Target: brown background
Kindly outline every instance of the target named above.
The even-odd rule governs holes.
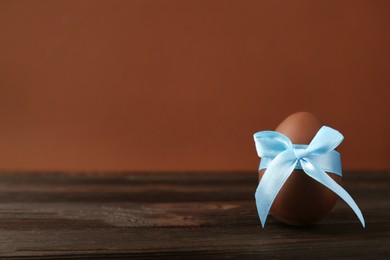
[[[326,124],[340,130],[346,137],[341,146],[344,168],[365,169],[389,169],[390,121],[389,116],[390,50],[390,1],[244,1],[206,0],[75,1],[0,1],[0,168],[4,170],[100,170],[173,171],[192,170],[256,170],[258,162],[252,137],[254,132],[274,128],[285,117],[294,112],[304,110],[313,112]]]

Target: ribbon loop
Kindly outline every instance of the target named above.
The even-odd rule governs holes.
[[[255,143],[257,152],[259,157],[274,157],[280,153],[281,152],[287,149],[292,147],[292,143],[288,137],[280,133],[272,131],[260,131],[262,132],[255,133],[254,136]]]
[[[341,163],[339,153],[333,150],[343,141],[343,135],[336,130],[324,125],[317,133],[309,145],[293,145],[290,139],[283,134],[271,131],[262,131],[254,134],[254,138],[258,155],[262,158],[259,169],[267,168],[256,190],[255,196],[257,209],[262,226],[264,227],[269,211],[278,193],[294,169],[302,169],[309,176],[334,192],[350,206],[358,217],[363,227],[365,227],[364,217],[357,205],[349,194],[329,176],[325,171],[331,172],[341,176]]]
[[[310,143],[307,149],[310,154],[316,155],[323,154],[329,152],[333,150],[342,142],[343,138],[344,138],[342,134],[336,130],[326,126],[322,126],[321,128],[314,137]]]

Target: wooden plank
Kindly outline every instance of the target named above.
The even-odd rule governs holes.
[[[233,173],[226,173],[90,173],[71,174],[63,173],[0,173],[0,253],[2,258],[16,259],[23,258],[58,259],[58,257],[70,259],[81,258],[124,258],[133,257],[146,259],[153,258],[216,258],[301,257],[357,257],[368,254],[373,258],[390,258],[390,220],[389,216],[390,180],[389,172],[346,172],[345,186],[359,204],[366,218],[367,228],[362,230],[357,219],[345,203],[339,201],[332,213],[316,225],[305,227],[292,227],[281,224],[270,217],[265,229],[260,228],[253,197],[257,176],[249,173]]]

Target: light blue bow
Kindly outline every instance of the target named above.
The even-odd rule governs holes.
[[[267,168],[256,190],[255,196],[257,209],[262,226],[264,227],[269,211],[278,193],[294,169],[302,169],[306,174],[334,192],[344,200],[353,210],[359,219],[363,227],[365,227],[365,222],[362,213],[350,195],[324,171],[331,172],[341,176],[341,165],[340,156],[338,152],[334,150],[343,140],[343,135],[337,131],[324,125],[317,133],[309,145],[293,145],[288,137],[280,133],[272,131],[262,131],[254,134],[254,138],[258,155],[261,159],[259,170]]]

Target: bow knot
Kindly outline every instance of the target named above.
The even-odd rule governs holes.
[[[327,126],[323,126],[308,145],[292,144],[291,140],[286,136],[280,133],[272,131],[263,131],[255,133],[254,137],[257,152],[261,160],[259,170],[266,169],[260,181],[255,194],[257,209],[262,226],[264,227],[269,211],[279,191],[294,169],[301,169],[309,176],[334,192],[346,202],[353,210],[361,222],[363,227],[365,226],[364,218],[360,210],[350,195],[324,171],[327,171],[341,176],[341,165],[340,156],[338,152],[334,150],[343,140],[342,134],[335,130]]]
[[[299,160],[307,156],[309,153],[306,149],[296,148],[293,149],[293,150],[297,160]]]

